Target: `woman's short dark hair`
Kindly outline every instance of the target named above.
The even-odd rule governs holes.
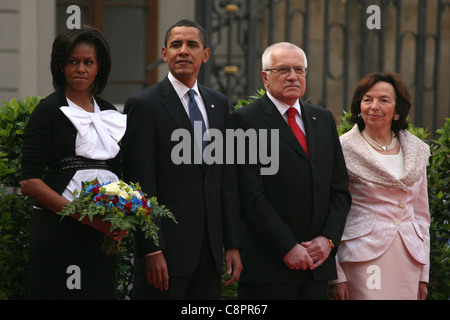
[[[399,75],[395,73],[372,73],[361,79],[356,86],[351,105],[351,117],[350,121],[357,124],[360,131],[364,130],[365,126],[364,120],[360,117],[361,109],[361,102],[365,94],[378,82],[386,82],[392,85],[395,91],[396,97],[396,104],[395,111],[400,116],[399,120],[392,121],[391,129],[396,135],[399,131],[407,128],[408,124],[407,120],[411,106],[410,95],[404,83]]]
[[[204,29],[201,25],[194,21],[186,19],[182,19],[170,27],[169,28],[166,32],[164,42],[164,46],[167,47],[167,43],[170,36],[170,34],[173,28],[178,27],[191,27],[195,28],[199,30],[201,41],[202,39],[204,49],[207,48],[207,35]]]
[[[53,85],[55,89],[64,91],[66,83],[64,73],[63,71],[68,61],[68,59],[76,46],[80,44],[85,44],[92,45],[96,48],[97,60],[99,64],[99,68],[98,73],[91,87],[91,94],[96,95],[101,93],[106,86],[111,69],[111,59],[110,48],[104,36],[96,28],[89,26],[83,26],[79,29],[65,29],[58,34],[53,43],[51,58],[51,71],[53,78]]]

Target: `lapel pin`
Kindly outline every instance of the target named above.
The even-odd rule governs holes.
[[[312,117],[312,120],[317,120],[316,117]]]
[[[212,103],[211,108],[215,108],[215,105],[213,104]]]

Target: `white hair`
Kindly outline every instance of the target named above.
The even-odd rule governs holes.
[[[268,47],[267,47],[262,56],[262,69],[264,70],[268,69],[272,67],[272,52],[276,49],[280,48],[297,50],[303,55],[305,64],[304,67],[307,68],[307,58],[305,52],[299,47],[291,43],[287,42],[279,42],[281,43],[276,43]]]

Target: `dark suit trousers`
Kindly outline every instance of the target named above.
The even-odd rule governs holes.
[[[328,281],[318,281],[313,279],[312,275],[309,271],[305,271],[310,275],[304,280],[299,283],[274,284],[256,283],[245,283],[239,282],[238,295],[239,300],[323,300],[327,299]]]
[[[146,277],[145,273],[139,273],[135,274],[135,280],[131,298],[138,300],[146,299],[153,300],[221,300],[221,276],[217,272],[207,236],[205,231],[198,267],[192,275],[188,276],[169,276],[169,289],[166,291],[161,291],[156,289],[147,283]],[[168,268],[170,274],[170,265]]]

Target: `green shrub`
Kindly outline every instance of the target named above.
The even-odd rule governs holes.
[[[23,196],[18,196],[6,191],[4,187],[0,185],[0,300],[11,299],[25,299],[27,291],[27,262],[29,238],[29,225],[30,213],[32,209],[32,200]]]
[[[23,100],[12,99],[9,103],[4,101],[4,105],[0,109],[0,299],[24,299],[27,291],[27,267],[29,223],[32,206],[32,200],[15,192],[19,186],[21,153],[23,142],[23,133],[31,113],[39,102],[40,97],[28,97]]]
[[[340,122],[338,126],[337,127],[337,131],[339,135],[340,136],[345,133],[349,131],[353,128],[354,125],[350,122],[351,114],[350,112],[343,111],[343,114],[340,120]]]
[[[430,273],[429,298],[435,300],[450,299],[450,224],[449,226],[450,214],[449,206],[450,200],[450,194],[448,189],[450,178],[450,155],[449,151],[450,145],[450,118],[447,118],[444,126],[435,132],[440,135],[438,140],[433,140],[431,143],[432,159],[428,168],[428,185],[430,212],[432,218],[430,232],[431,243],[430,262],[431,264]]]
[[[21,156],[23,143],[23,133],[28,122],[29,117],[32,112],[41,99],[40,97],[28,97],[23,100],[18,100],[12,99],[9,103],[4,101],[4,105],[0,109],[0,184],[11,187],[18,187],[19,185]]]
[[[260,89],[255,92],[255,95],[247,97],[248,98],[239,100],[233,108],[235,110],[239,109],[249,104],[255,100],[260,98],[265,94],[265,90],[264,89]]]

